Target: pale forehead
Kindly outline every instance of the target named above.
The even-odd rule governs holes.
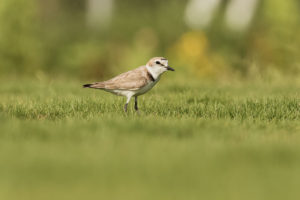
[[[155,57],[150,60],[153,62],[159,61],[164,62],[168,62],[168,60],[166,58],[162,57]]]
[[[167,59],[163,59],[162,61],[161,59],[161,63],[165,64],[163,65],[168,65],[168,60]]]
[[[151,59],[150,59],[148,63],[147,64],[148,66],[152,66],[156,64],[157,61],[163,64],[164,65],[168,65],[168,60],[166,58],[162,57],[155,57]]]

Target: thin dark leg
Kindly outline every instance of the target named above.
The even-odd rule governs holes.
[[[127,114],[127,109],[128,103],[126,103],[124,107],[124,110]]]
[[[138,106],[137,99],[137,95],[135,98],[135,103],[134,107],[137,112],[138,110]]]

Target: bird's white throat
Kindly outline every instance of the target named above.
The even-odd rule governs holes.
[[[159,79],[161,74],[162,74],[167,70],[163,67],[158,66],[154,65],[153,67],[151,67],[147,65],[146,66],[147,70],[149,71],[155,80]]]

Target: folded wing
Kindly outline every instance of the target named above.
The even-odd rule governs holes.
[[[107,81],[102,82],[98,82],[91,84],[89,84],[85,85],[86,87],[99,89],[114,90],[137,90],[147,85],[150,81],[148,77],[147,68],[146,69],[145,65],[134,70],[126,72],[115,77],[114,78]]]

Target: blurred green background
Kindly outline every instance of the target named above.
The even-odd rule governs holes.
[[[0,200],[94,199],[151,200],[196,200],[200,199],[209,200],[298,200],[300,180],[300,78],[300,0],[48,0],[0,0]],[[132,101],[129,107],[129,113],[125,115],[123,108],[126,100],[97,90],[82,89],[82,84],[106,79],[144,64],[153,56],[163,56],[169,59],[169,64],[177,70],[173,73],[167,72],[158,85],[145,95],[139,97],[140,116],[135,113]]]
[[[164,56],[168,58],[172,66],[197,78],[213,79],[252,78],[258,76],[287,76],[299,74],[300,32],[300,2],[296,0],[283,1],[279,0],[169,0],[74,0],[2,0],[0,4],[0,71],[2,76],[63,77],[71,77],[83,79],[107,78],[120,72],[145,64],[149,58],[156,56]]]

